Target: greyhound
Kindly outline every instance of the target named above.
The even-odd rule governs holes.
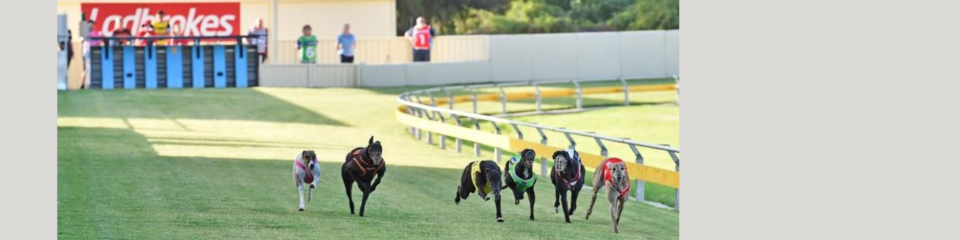
[[[385,161],[382,157],[383,148],[379,141],[375,141],[372,135],[366,147],[362,147],[356,148],[347,154],[346,159],[341,169],[342,177],[347,197],[348,197],[350,210],[351,214],[355,214],[352,196],[352,187],[355,181],[359,188],[363,193],[359,216],[363,218],[365,210],[365,205],[370,194],[374,191],[380,183],[386,171]],[[377,177],[375,181],[373,179],[376,174]]]
[[[614,234],[620,232],[618,227],[621,215],[630,190],[630,179],[627,171],[625,162],[618,158],[609,158],[605,160],[596,168],[598,172],[595,175],[593,183],[593,196],[585,218],[588,219],[592,211],[599,190],[601,186],[606,186],[606,190],[610,204],[610,211]]]
[[[312,201],[313,191],[320,178],[320,165],[318,164],[315,152],[311,150],[305,150],[296,157],[293,166],[293,178],[296,186],[299,190],[299,195],[300,199],[299,206],[299,211],[305,211],[304,192],[305,185],[309,185],[308,201]]]
[[[524,197],[523,195],[525,191],[529,197],[530,209],[530,220],[534,220],[534,214],[535,194],[534,187],[536,183],[537,177],[533,172],[533,164],[536,154],[532,149],[524,149],[517,155],[512,157],[504,166],[505,174],[504,172],[505,183],[506,185],[501,188],[508,188],[513,191],[515,198],[515,205],[518,205]]]
[[[562,208],[564,212],[565,221],[570,224],[570,217],[577,208],[578,195],[584,184],[583,180],[585,173],[585,169],[582,163],[578,152],[572,149],[556,151],[552,156],[555,162],[551,176],[551,181],[555,187],[555,211],[558,212],[562,201]],[[570,204],[568,209],[567,195],[567,191],[571,192]]]
[[[501,201],[500,192],[502,187],[501,172],[499,167],[496,162],[489,160],[470,162],[465,168],[461,178],[461,183],[458,187],[455,202],[458,205],[462,199],[467,199],[472,192],[477,192],[482,199],[486,201],[490,200],[489,194],[493,194],[495,201],[497,222],[504,222],[501,211]]]

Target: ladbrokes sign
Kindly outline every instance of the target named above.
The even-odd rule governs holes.
[[[88,19],[95,21],[94,29],[106,32],[114,31],[117,21],[135,34],[140,30],[140,26],[148,21],[154,21],[155,16],[158,11],[164,11],[166,20],[173,26],[179,26],[186,36],[227,36],[240,34],[240,3],[232,3],[81,3],[81,11],[87,15]]]

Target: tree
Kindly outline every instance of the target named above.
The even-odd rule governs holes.
[[[630,30],[652,30],[679,29],[680,25],[679,12],[679,0],[639,0],[628,7],[626,10],[619,13],[607,23],[616,29],[621,31]]]

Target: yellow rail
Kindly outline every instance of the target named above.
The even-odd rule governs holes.
[[[454,138],[466,140],[493,147],[518,152],[527,148],[532,149],[539,153],[551,154],[556,151],[565,149],[502,135],[416,117],[406,113],[407,106],[401,106],[397,108],[396,117],[403,124],[429,132],[433,132]],[[627,163],[628,174],[633,178],[674,188],[679,189],[679,172],[633,163]],[[675,85],[654,85],[629,87],[631,92],[650,91],[671,91],[676,89]],[[585,166],[592,167],[598,166],[604,159],[602,155],[580,152],[581,159]],[[583,94],[619,93],[623,91],[623,87],[597,87],[581,89]],[[541,91],[541,97],[546,98],[576,95],[576,90],[562,89]],[[531,92],[515,92],[506,94],[508,100],[526,99],[535,98],[535,94]],[[500,94],[481,94],[476,97],[481,101],[495,101],[500,99]],[[472,96],[455,96],[454,103],[472,101]],[[437,105],[449,103],[449,99],[437,99]],[[429,102],[421,102],[421,104],[429,104]]]
[[[676,90],[676,84],[664,84],[658,85],[632,86],[628,88],[630,92],[670,91]],[[581,94],[594,94],[623,93],[623,86],[616,86],[614,87],[605,87],[583,88]],[[572,89],[556,89],[554,90],[545,90],[541,91],[541,98],[551,98],[572,96],[576,94],[576,91]],[[506,94],[507,100],[513,100],[536,99],[535,92],[512,92]],[[501,100],[501,94],[497,93],[489,93],[485,94],[477,94],[477,101],[497,101]],[[454,103],[468,102],[472,101],[472,96],[454,96]],[[436,105],[448,104],[450,100],[447,98],[437,98]],[[428,105],[433,104],[429,99],[419,103]]]

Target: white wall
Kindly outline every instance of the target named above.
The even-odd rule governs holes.
[[[407,80],[407,64],[383,64],[381,65],[368,65],[361,67],[361,77],[360,81],[361,86],[386,87],[403,86],[408,85]]]
[[[528,81],[533,80],[598,80],[623,78],[664,78],[679,73],[679,31],[642,31],[586,33],[506,35],[489,36],[489,56],[491,81],[496,82]]]
[[[578,47],[582,47],[577,44],[577,34],[534,34],[533,37],[533,80],[554,80],[575,78],[577,75],[577,69]]]
[[[534,41],[532,35],[496,35],[490,37],[490,41],[489,51],[492,81],[497,82],[520,81],[534,79],[533,69]]]
[[[299,83],[312,87],[329,86],[357,86],[374,87],[442,85],[491,82],[506,82],[540,80],[602,80],[623,78],[665,78],[679,74],[679,30],[673,31],[649,31],[586,33],[467,36],[449,37],[442,51],[438,50],[432,54],[444,56],[444,60],[465,59],[469,61],[420,63],[343,65],[331,64],[316,65],[312,73],[297,72],[292,77],[276,71],[283,71],[281,66],[261,75],[263,86],[290,86]],[[371,44],[369,51],[391,51],[387,44],[396,43],[407,52],[402,39],[384,39],[382,44]],[[485,50],[488,54],[479,54],[477,48]],[[299,80],[298,74],[308,75]],[[293,77],[293,79],[273,79]]]
[[[260,85],[267,87],[355,87],[359,86],[374,87],[406,86],[413,85],[439,85],[490,82],[489,62],[485,61],[475,61],[473,62],[430,63],[368,65],[356,64],[325,64],[303,65],[296,64],[266,65],[261,66]]]
[[[666,76],[666,44],[666,33],[658,31],[647,31],[643,32],[625,32],[620,35],[621,39],[621,65],[622,73],[625,78],[657,78]]]
[[[623,42],[621,36],[623,34],[616,32],[608,32],[610,33],[577,34],[577,55],[576,59],[577,79],[586,80],[595,80],[616,79],[624,75],[621,71],[623,55]]]
[[[679,58],[680,54],[680,33],[678,29],[674,31],[667,31],[666,54],[666,58],[665,62],[667,66],[666,68],[667,74],[671,76],[680,74]]]

